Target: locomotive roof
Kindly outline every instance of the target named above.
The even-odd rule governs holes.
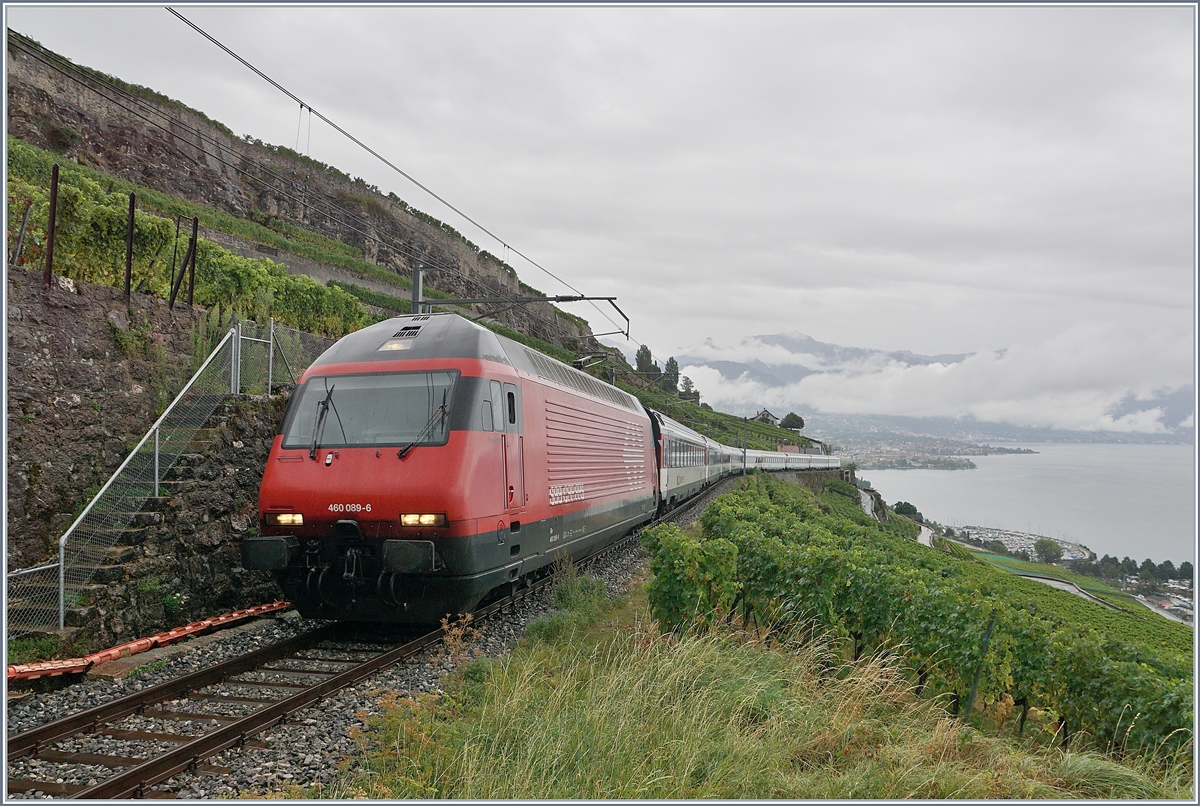
[[[635,397],[617,388],[454,314],[442,313],[403,316],[392,318],[347,335],[323,353],[311,366],[341,363],[422,359],[479,359],[507,365],[636,412],[642,412],[641,405]],[[386,344],[395,349],[382,349]]]
[[[324,364],[379,361],[392,361],[400,359],[474,358],[512,365],[497,336],[491,331],[453,314],[423,314],[395,317],[348,334],[327,350],[314,362],[314,366]],[[396,341],[404,345],[402,350],[379,350],[388,341]]]

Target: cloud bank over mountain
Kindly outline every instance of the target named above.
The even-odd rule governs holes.
[[[690,377],[711,406],[750,415],[764,406],[780,415],[788,411],[965,418],[1036,428],[1156,434],[1180,433],[1192,430],[1194,396],[1191,375],[1180,371],[1192,365],[1192,344],[1170,329],[1139,333],[1135,343],[1120,323],[1076,322],[1044,340],[1013,344],[1008,348],[963,354],[921,355],[905,351],[885,351],[823,343],[800,333],[751,336],[727,347],[710,339],[678,359],[682,374]]]

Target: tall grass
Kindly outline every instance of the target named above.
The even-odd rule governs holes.
[[[854,664],[830,667],[831,653],[820,643],[769,647],[740,635],[665,636],[642,620],[623,629],[582,634],[572,629],[529,643],[508,658],[471,665],[444,697],[392,702],[371,730],[372,748],[323,796],[385,798],[553,799],[904,798],[1182,798],[1190,795],[1190,777],[1157,775],[1089,753],[1029,752],[948,719],[937,703],[915,697],[901,672],[885,657],[867,657]]]

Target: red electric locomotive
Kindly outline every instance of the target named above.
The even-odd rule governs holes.
[[[259,496],[260,535],[243,541],[244,566],[273,572],[300,614],[309,618],[430,624],[449,614],[469,611],[489,594],[567,554],[577,555],[613,540],[652,518],[657,508],[655,452],[650,418],[635,397],[457,316],[436,314],[394,318],[350,334],[331,347],[301,376],[270,453]]]

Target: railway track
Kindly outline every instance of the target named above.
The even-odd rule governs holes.
[[[441,640],[446,632],[440,628],[422,635],[368,634],[344,624],[332,624],[13,736],[9,737],[7,794],[81,799],[174,798],[176,793],[154,787],[184,771],[220,776],[228,770],[206,761],[229,748],[264,746],[253,738],[256,734],[287,722],[309,706],[388,667],[402,662]],[[39,763],[86,765],[96,772],[85,785],[34,779],[31,774]],[[477,623],[509,610],[554,580],[548,575],[475,612]],[[685,520],[724,487],[722,483],[648,524]],[[582,566],[592,565],[628,548],[639,536],[640,530],[577,562]],[[106,742],[125,749],[116,752],[104,749]]]

